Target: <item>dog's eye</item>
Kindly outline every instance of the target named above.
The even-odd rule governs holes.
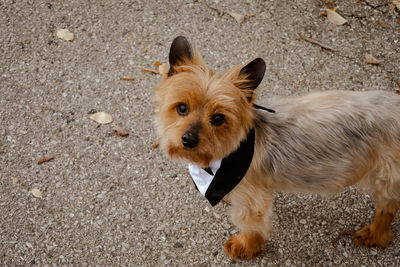
[[[177,105],[176,109],[178,114],[182,116],[184,116],[188,115],[189,111],[187,106],[185,104],[181,103]]]
[[[218,126],[222,125],[225,121],[225,116],[222,114],[216,114],[211,117],[211,124],[215,125],[213,126]]]

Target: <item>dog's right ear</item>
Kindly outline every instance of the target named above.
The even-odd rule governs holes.
[[[252,90],[256,89],[261,82],[264,76],[266,70],[266,66],[265,61],[261,58],[256,58],[241,69],[239,74],[245,76],[247,81],[242,84],[241,84],[240,88],[243,89],[248,89]]]
[[[239,73],[239,79],[236,83],[236,86],[240,89],[242,89],[246,96],[249,102],[254,102],[254,90],[258,87],[262,80],[264,76],[266,69],[266,64],[262,58],[257,58],[252,61],[243,67],[242,68]]]
[[[169,77],[177,73],[178,73],[177,68],[181,65],[190,63],[193,59],[193,52],[191,46],[186,38],[182,36],[177,36],[173,41],[170,49],[169,56],[169,60],[170,68],[168,72],[168,77]]]

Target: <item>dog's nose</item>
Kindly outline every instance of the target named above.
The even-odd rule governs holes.
[[[182,137],[182,143],[185,147],[192,148],[196,147],[199,141],[199,140],[197,136],[190,133],[185,133]]]

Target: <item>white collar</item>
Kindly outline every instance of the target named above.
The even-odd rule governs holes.
[[[206,170],[199,167],[193,164],[189,163],[189,171],[198,190],[210,203],[213,207],[239,183],[245,175],[252,161],[254,151],[255,137],[255,130],[251,129],[245,139],[241,141],[238,149],[234,151],[224,158],[213,162],[211,164]]]
[[[188,168],[189,168],[189,172],[199,192],[204,196],[209,186],[214,178],[216,173],[220,167],[221,165],[221,161],[223,160],[218,160],[213,162],[212,162],[209,167],[214,175],[209,174],[209,173],[202,168],[198,167],[198,166],[191,163],[189,163]]]

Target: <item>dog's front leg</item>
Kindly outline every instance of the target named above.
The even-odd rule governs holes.
[[[244,180],[230,193],[229,198],[231,202],[231,215],[233,223],[242,231],[240,233],[229,238],[224,247],[227,254],[234,259],[250,259],[260,255],[264,246],[265,240],[269,237],[271,229],[272,199],[272,192],[266,189],[261,185]]]

